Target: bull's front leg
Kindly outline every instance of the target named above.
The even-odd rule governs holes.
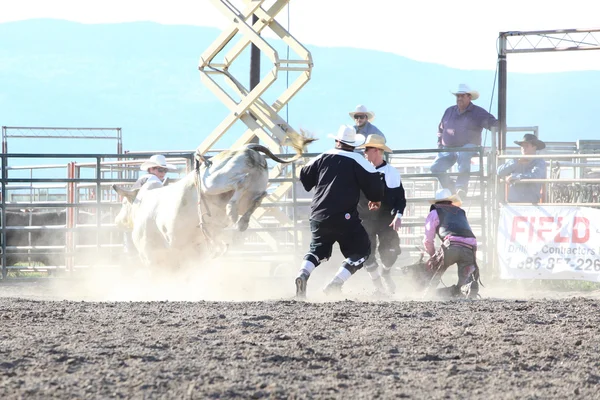
[[[236,227],[238,231],[242,232],[247,229],[249,224],[249,220],[254,211],[259,207],[263,199],[267,195],[266,191],[256,195],[251,201],[249,208],[247,210],[237,223]]]
[[[243,192],[237,188],[231,198],[227,204],[226,209],[226,213],[232,225],[236,226],[238,219],[239,215],[238,210],[239,201]]]

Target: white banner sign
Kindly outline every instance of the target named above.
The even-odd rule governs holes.
[[[557,206],[506,206],[501,210],[497,235],[498,253],[502,279],[573,279],[600,282],[600,209]]]

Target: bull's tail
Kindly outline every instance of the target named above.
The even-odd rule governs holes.
[[[290,145],[295,149],[296,155],[290,159],[284,160],[276,156],[267,148],[259,144],[248,144],[247,147],[256,151],[261,152],[273,160],[279,163],[290,163],[297,160],[302,156],[305,146],[316,140],[316,139],[311,137],[308,134],[301,130],[300,134],[293,131],[286,132],[288,138],[284,144],[285,145]]]

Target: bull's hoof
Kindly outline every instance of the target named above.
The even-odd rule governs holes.
[[[212,253],[211,258],[217,258],[225,254],[228,250],[228,244],[224,242],[217,243],[216,250]]]
[[[235,225],[235,229],[239,231],[239,232],[243,232],[246,231],[249,225],[249,221],[243,220],[239,220]]]

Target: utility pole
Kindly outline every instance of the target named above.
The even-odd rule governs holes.
[[[260,81],[260,50],[254,43],[251,45],[250,64],[250,90],[254,89],[258,85]],[[250,141],[250,143],[259,143],[259,138],[255,135]],[[259,20],[255,13],[252,17],[252,26]]]

